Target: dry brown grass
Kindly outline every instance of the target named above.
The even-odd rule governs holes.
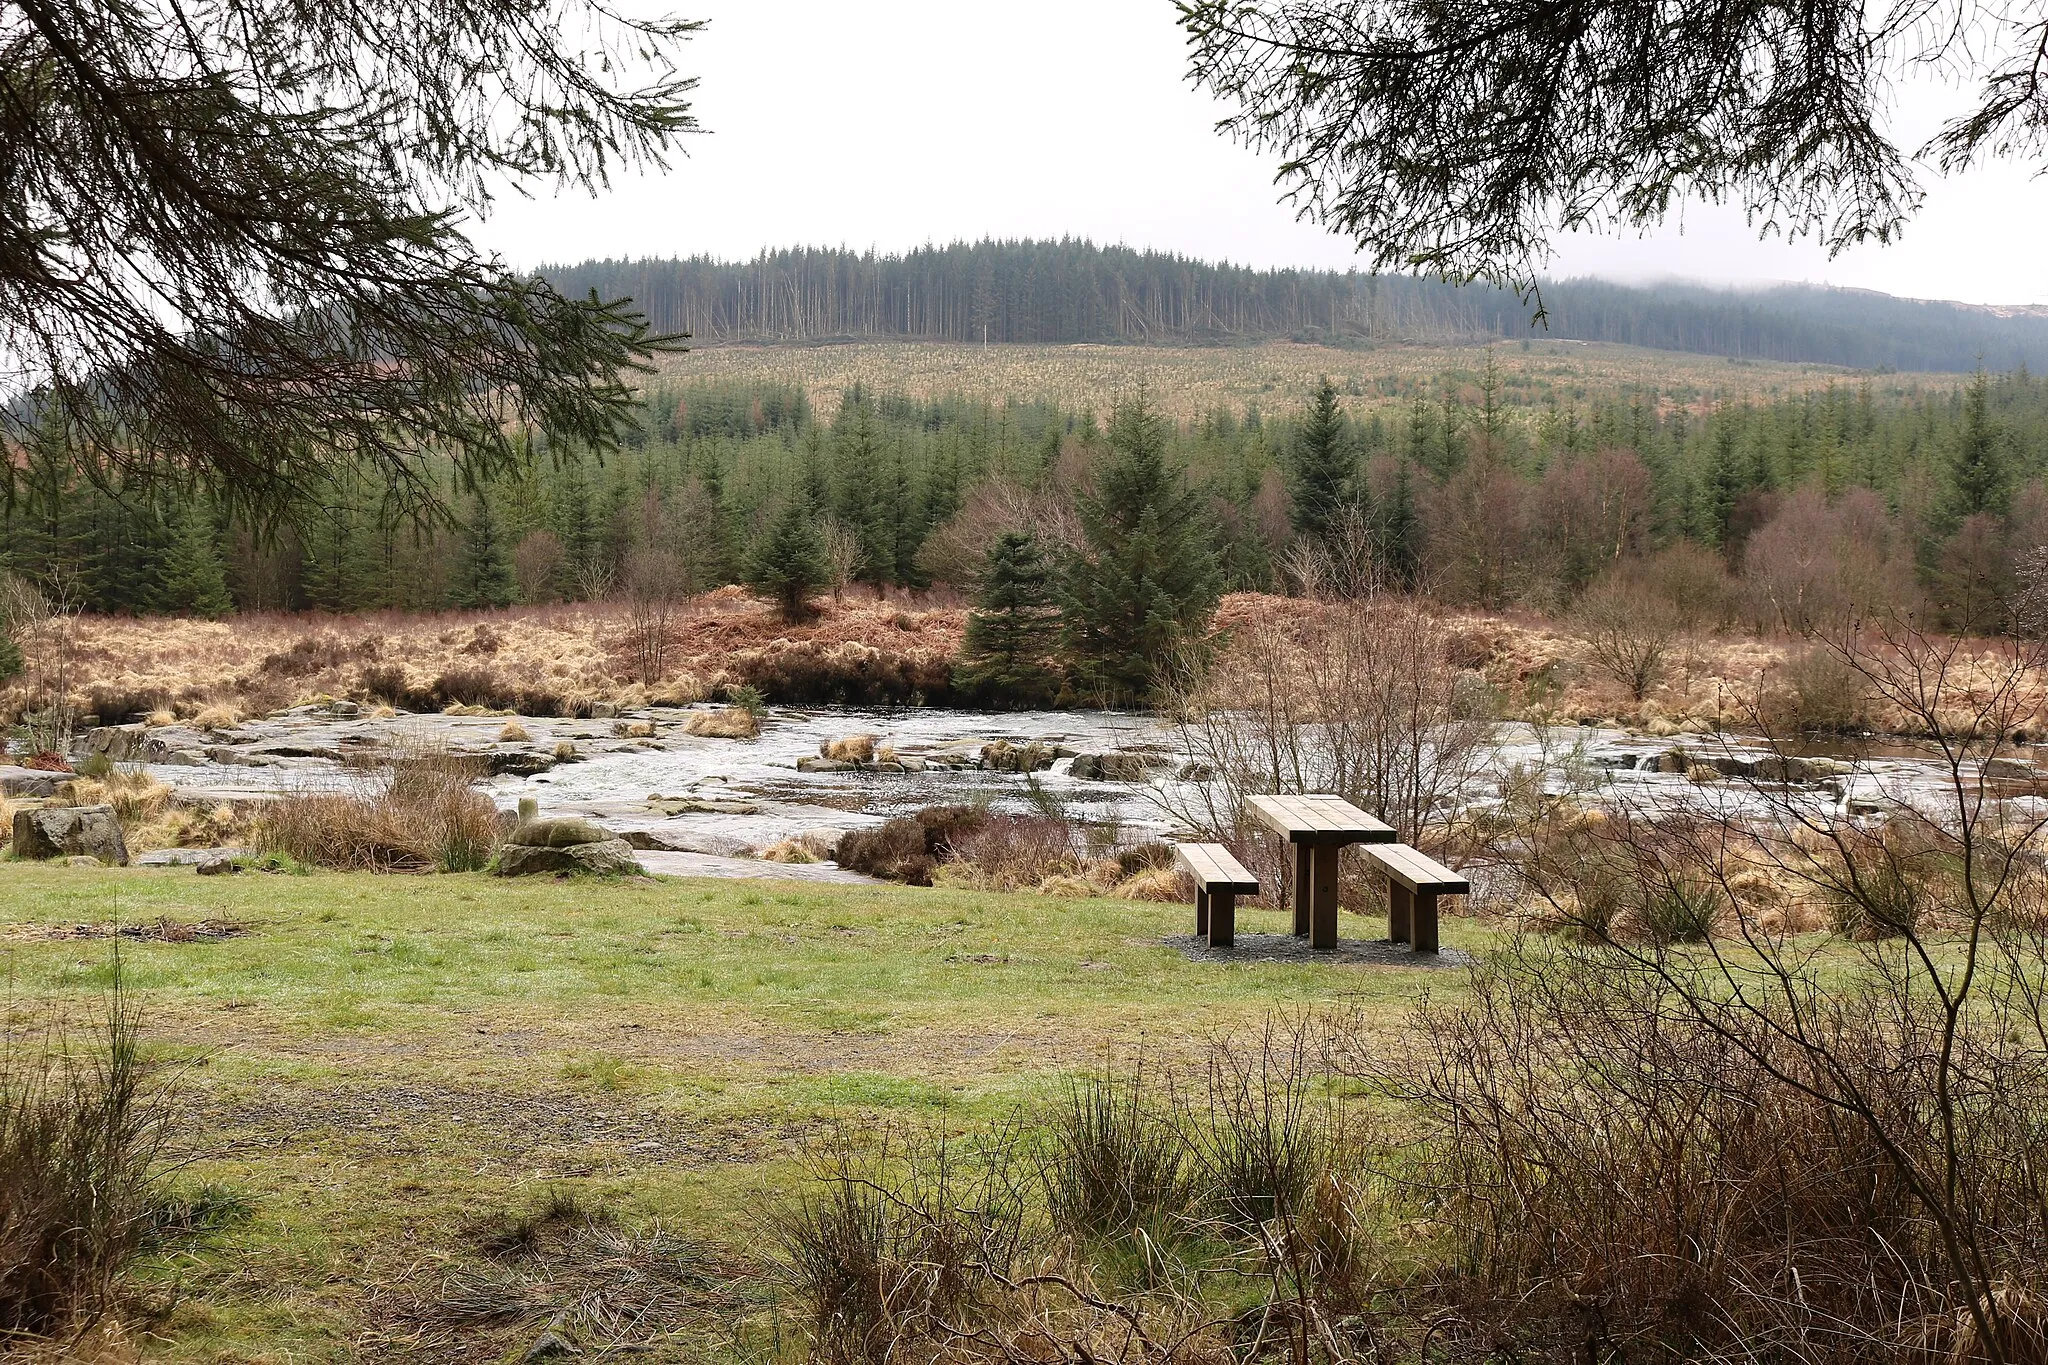
[[[493,803],[472,785],[483,772],[479,763],[430,748],[398,756],[389,769],[364,774],[352,791],[295,793],[267,804],[255,826],[257,844],[264,852],[283,854],[305,864],[333,869],[389,872],[474,871],[486,866],[503,837],[504,825]]]
[[[684,727],[685,733],[693,736],[744,739],[757,737],[760,732],[759,719],[744,707],[732,706],[692,713]]]
[[[964,610],[947,608],[906,612],[902,602],[849,597],[801,626],[788,626],[738,586],[707,594],[677,630],[669,677],[651,684],[634,681],[614,645],[627,620],[616,604],[558,604],[482,612],[321,614],[251,613],[222,621],[81,617],[76,691],[82,704],[92,690],[165,697],[176,715],[204,728],[232,725],[247,716],[328,695],[430,710],[458,703],[531,713],[587,714],[591,704],[687,704],[711,695],[725,683],[754,683],[775,700],[901,700],[918,690],[940,698],[964,627]],[[19,684],[0,688],[0,714],[23,702]],[[472,651],[480,637],[495,642],[487,654]]]
[[[606,604],[537,606],[478,613],[253,614],[221,622],[81,617],[80,700],[92,689],[169,695],[178,714],[202,727],[231,725],[244,717],[327,694],[438,710],[453,701],[480,701],[493,710],[585,715],[596,701],[626,706],[696,702],[729,684],[753,684],[775,703],[944,701],[967,610],[938,604],[907,612],[901,602],[849,596],[799,627],[781,623],[771,608],[735,585],[707,594],[679,631],[672,680],[649,686],[632,681],[618,665],[609,643],[623,622],[620,608]],[[1446,613],[1459,638],[1460,663],[1482,674],[1509,716],[1536,719],[1613,721],[1665,735],[1741,726],[1762,687],[1779,712],[1797,714],[1811,707],[1799,665],[1806,648],[1793,637],[1704,632],[1682,639],[1642,701],[1589,665],[1583,643],[1561,624],[1529,611]],[[1222,599],[1215,627],[1240,632],[1258,620],[1303,618],[1317,609],[1303,600],[1246,592]],[[280,655],[300,660],[339,659],[288,679],[263,672],[264,660]],[[1962,663],[1963,674],[1996,677],[1996,641],[1984,641]],[[1878,730],[1910,733],[1905,717],[1877,707],[1863,717]],[[481,630],[499,643],[487,657],[464,652]],[[701,713],[737,724],[743,709]],[[0,714],[22,700],[0,687]]]

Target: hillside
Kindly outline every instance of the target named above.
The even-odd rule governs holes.
[[[1439,399],[1447,391],[1478,405],[1488,354],[1495,363],[1503,406],[1520,409],[1610,403],[1654,392],[1661,407],[1703,411],[1714,403],[1784,399],[1846,382],[1842,367],[1784,362],[1746,361],[1601,343],[1542,340],[1494,345],[1417,345],[1364,348],[1273,342],[1231,346],[977,345],[887,341],[815,346],[738,345],[705,347],[662,359],[661,376],[670,384],[702,382],[801,388],[818,411],[833,412],[852,386],[929,403],[951,398],[1051,401],[1070,411],[1103,411],[1142,386],[1159,410],[1181,422],[1256,406],[1270,416],[1294,412],[1322,375],[1337,383],[1345,407],[1356,414]],[[1867,381],[1874,400],[1896,400],[1930,389],[1944,392],[1957,382],[1949,376],[1889,374]]]
[[[766,251],[747,263],[704,258],[588,262],[547,267],[546,275],[568,292],[633,297],[660,332],[691,332],[697,345],[814,343],[853,339],[988,344],[1209,344],[1281,339],[1339,345],[1462,344],[1497,338],[1600,342],[1735,358],[1877,370],[1999,370],[2048,363],[2048,315],[2037,309],[2004,309],[1896,298],[1872,291],[1793,286],[1741,291],[1675,283],[1638,287],[1593,280],[1550,281],[1541,288],[1546,321],[1535,322],[1533,306],[1502,290],[1406,278],[1304,270],[1258,270],[1069,240],[959,243],[893,255],[806,248]]]

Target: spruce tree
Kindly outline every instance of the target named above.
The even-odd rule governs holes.
[[[456,573],[453,598],[456,606],[474,609],[503,607],[511,604],[515,596],[515,585],[508,547],[489,498],[480,494],[475,501],[474,510],[465,528],[461,556]]]
[[[758,543],[746,566],[747,584],[775,601],[784,621],[798,622],[810,614],[809,597],[829,580],[824,545],[817,523],[817,516],[805,497],[793,497],[787,502],[770,535]]]
[[[1403,458],[1397,465],[1394,487],[1386,498],[1384,511],[1380,518],[1379,555],[1392,579],[1404,589],[1413,589],[1420,580],[1422,528],[1414,493],[1411,462]]]
[[[597,563],[599,545],[591,492],[580,458],[570,455],[564,459],[553,497],[554,528],[563,545],[564,596],[574,597],[581,587],[583,578]]]
[[[1328,541],[1346,503],[1352,499],[1355,470],[1346,417],[1339,403],[1337,388],[1324,376],[1312,399],[1296,439],[1290,470],[1293,527],[1298,534],[1319,541]]]
[[[1042,705],[1051,700],[1056,682],[1046,660],[1057,644],[1060,624],[1055,600],[1053,572],[1034,534],[1029,530],[1005,532],[990,548],[980,578],[975,610],[968,617],[962,651],[963,666],[955,679],[964,695],[986,704],[1025,706]]]
[[[1165,462],[1166,428],[1141,391],[1138,399],[1117,405],[1108,432],[1109,457],[1099,472],[1096,489],[1077,503],[1087,547],[1071,563],[1063,601],[1063,642],[1078,684],[1109,699],[1139,700],[1179,648],[1200,639],[1219,597],[1219,580],[1208,542],[1209,521],[1200,496]]]
[[[234,605],[227,589],[224,566],[212,517],[196,499],[175,510],[175,533],[168,550],[155,594],[157,610],[216,619],[231,612]]]
[[[1963,396],[1961,420],[1950,462],[1951,492],[1948,508],[1950,526],[1957,525],[1974,514],[2004,510],[2007,490],[1998,432],[1988,413],[1988,376],[1980,366]]]
[[[1731,422],[1718,422],[1713,441],[1713,450],[1707,484],[1706,511],[1706,540],[1718,548],[1726,544],[1741,486],[1741,475],[1736,463],[1736,435]]]

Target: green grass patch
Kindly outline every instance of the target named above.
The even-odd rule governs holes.
[[[109,941],[75,936],[79,924],[232,921],[248,933],[196,942],[122,941],[121,967],[155,1046],[177,1058],[184,1131],[178,1189],[199,1192],[204,1235],[145,1260],[142,1276],[168,1310],[150,1326],[150,1358],[176,1361],[406,1359],[422,1329],[407,1315],[428,1270],[472,1255],[477,1222],[565,1189],[679,1234],[759,1253],[758,1212],[798,1180],[805,1145],[837,1124],[900,1121],[972,1128],[1116,1048],[1145,1045],[1199,1056],[1204,1038],[1285,1009],[1339,1002],[1391,1023],[1422,990],[1457,989],[1456,974],[1348,966],[1193,963],[1159,941],[1186,928],[1187,907],[924,889],[720,882],[500,881],[480,875],[263,874],[199,879],[187,869],[78,870],[17,863],[0,868],[0,960],[15,1028],[62,1015],[87,1018],[113,976]],[[1486,936],[1473,922],[1446,921],[1446,943],[1473,947]],[[1241,932],[1280,931],[1281,914],[1249,911]],[[1383,925],[1347,916],[1346,936],[1377,936]]]

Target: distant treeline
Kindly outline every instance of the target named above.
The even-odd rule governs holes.
[[[1461,341],[1537,335],[1742,358],[1837,365],[1870,370],[2002,370],[2048,363],[2048,313],[2004,316],[1979,307],[1901,299],[1868,291],[1789,286],[1742,292],[1679,284],[1633,287],[1583,279],[1547,283],[1541,291],[1546,323],[1511,292],[1401,277],[1300,270],[1258,270],[1073,240],[955,243],[893,255],[807,248],[767,251],[748,262],[690,259],[592,262],[547,268],[548,277],[566,290],[632,297],[659,331],[691,333],[698,343],[805,343],[882,338],[957,343],[1212,343],[1281,339],[1338,344]]]
[[[1298,412],[1222,409],[1162,432],[1164,462],[1200,499],[1199,529],[1220,588],[1277,590],[1298,586],[1302,547],[1321,541],[1452,602],[1564,612],[1601,577],[1652,558],[1723,566],[1687,582],[1695,604],[1743,587],[1717,611],[1795,630],[1837,609],[1923,604],[1957,626],[1998,629],[2014,586],[2048,539],[2048,382],[2021,372],[1879,395],[1868,385],[1836,386],[1780,400],[1689,408],[1646,390],[1594,404],[1512,404],[1491,365],[1394,404],[1315,425]],[[431,609],[576,600],[627,593],[650,563],[668,589],[689,594],[744,578],[795,506],[834,547],[835,581],[818,589],[894,594],[981,581],[989,549],[1010,531],[1032,530],[1055,563],[1081,540],[1078,493],[1099,483],[1113,443],[1094,412],[1040,399],[927,401],[855,387],[822,412],[794,385],[700,381],[652,388],[636,439],[610,458],[537,445],[528,465],[473,491],[446,484],[459,525],[415,527],[368,473],[312,489],[277,522],[254,525],[201,492],[161,486],[124,490],[90,486],[54,459],[31,462],[11,505],[0,501],[0,566],[93,611],[221,614],[234,609]]]

